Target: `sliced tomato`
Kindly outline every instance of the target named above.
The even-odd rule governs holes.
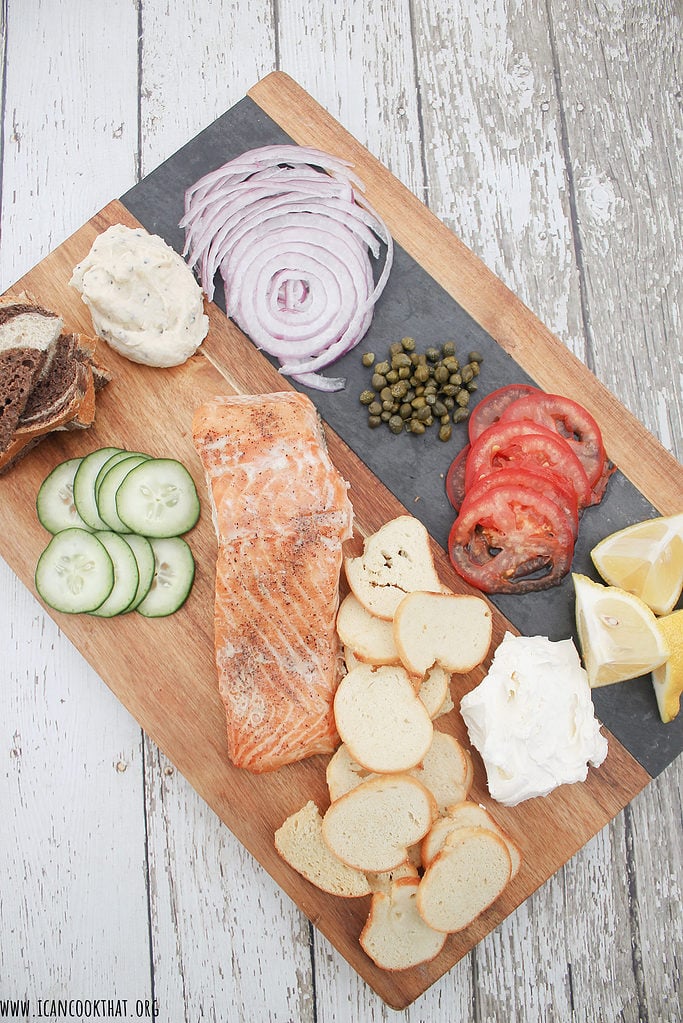
[[[545,495],[520,485],[509,484],[477,492],[468,492],[449,535],[449,555],[454,568],[468,583],[487,593],[527,593],[555,586],[569,571],[573,555],[574,539],[571,528],[562,509]]]
[[[526,432],[525,421],[501,422],[488,428],[472,446],[466,465],[466,492],[478,480],[484,476],[501,469],[514,467],[522,471],[526,468],[540,467],[552,471],[570,483],[576,495],[579,511],[592,502],[592,493],[589,481],[583,466],[566,441],[555,432],[543,427],[530,426],[531,432]]]
[[[528,394],[542,393],[539,389],[532,385],[521,383],[516,383],[501,387],[481,399],[472,409],[468,422],[468,429],[470,442],[476,440],[484,430],[498,421],[505,410],[511,403]]]
[[[592,487],[600,478],[605,460],[605,453],[599,426],[591,414],[579,403],[561,395],[539,392],[520,397],[505,408],[501,416],[501,421],[530,420],[535,423],[554,430],[568,443],[583,465]]]
[[[446,493],[450,503],[456,511],[459,509],[465,494],[465,476],[466,460],[470,450],[470,446],[468,443],[455,457],[446,475],[445,483]]]
[[[517,467],[497,470],[483,477],[473,485],[469,493],[478,496],[496,487],[512,485],[519,486],[543,495],[559,506],[564,513],[571,528],[574,540],[577,536],[579,522],[578,505],[574,490],[567,480],[550,470],[535,465],[526,467],[522,473]]]

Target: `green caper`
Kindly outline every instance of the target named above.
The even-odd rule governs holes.
[[[402,367],[410,367],[412,364],[410,357],[406,352],[400,352],[392,357],[392,368],[398,369]]]
[[[452,417],[452,421],[455,423],[460,423],[467,419],[469,414],[469,410],[465,407],[460,406],[454,410]]]
[[[457,386],[461,385],[463,381],[461,373],[455,372],[450,375],[449,379],[449,383],[454,384]]]
[[[396,415],[392,415],[388,422],[388,426],[392,433],[397,434],[401,433],[403,429],[404,421],[400,416]]]
[[[447,411],[446,405],[441,401],[436,399],[431,403],[432,405],[433,411],[436,416],[442,416],[446,414],[448,410]]]
[[[382,421],[379,415],[370,415],[368,418],[368,426],[373,429],[379,427]]]
[[[392,412],[389,410],[383,410],[380,417],[383,422],[388,422],[392,415]]]
[[[458,391],[456,397],[456,403],[461,407],[467,406],[470,398],[469,392],[465,388]]]
[[[432,418],[431,408],[427,405],[424,405],[416,410],[415,414],[417,419],[421,422],[425,423]]]
[[[424,397],[427,405],[432,407],[436,404],[437,400],[436,394],[432,390],[428,391],[425,389]]]
[[[459,393],[459,389],[458,385],[448,383],[443,386],[442,390],[443,394],[449,397],[455,397]]]
[[[447,425],[451,420],[450,413],[446,412],[438,418],[441,425]]]
[[[371,416],[379,416],[382,410],[382,406],[380,402],[374,400],[368,407],[368,411]]]
[[[403,398],[408,390],[408,386],[406,380],[398,380],[391,388],[391,392],[394,398]]]
[[[434,363],[438,361],[440,357],[440,353],[438,349],[434,347],[428,347],[425,353],[426,357],[429,362]]]
[[[455,342],[450,341],[443,343],[441,351],[443,356],[450,356],[455,355]]]
[[[474,379],[465,385],[468,392],[475,392],[478,388],[478,384]]]
[[[386,386],[386,378],[383,374],[373,373],[371,380],[371,384],[375,391],[381,391],[382,388]]]
[[[415,377],[415,379],[421,383],[425,383],[429,379],[430,375],[429,368],[425,365],[420,364],[415,368],[413,376]]]
[[[425,424],[416,419],[412,419],[410,423],[410,432],[417,435],[421,435],[425,433],[426,428]]]
[[[411,352],[410,355],[411,365],[416,366],[420,364],[423,359],[417,352]]]
[[[413,409],[419,409],[425,406],[426,402],[424,396],[418,394],[411,402]]]
[[[434,378],[437,382],[441,384],[445,384],[448,380],[450,375],[447,367],[441,364],[435,368],[434,373]]]
[[[383,361],[375,365],[375,370],[378,374],[385,375],[390,371],[391,367],[389,361]]]
[[[472,371],[474,376],[478,376],[480,373],[480,366],[478,362],[474,361],[470,361],[468,364]]]
[[[375,358],[375,354],[371,352],[367,352],[362,355],[361,361],[363,366],[370,367],[374,364]]]
[[[459,371],[460,365],[457,359],[453,356],[449,356],[443,360],[443,364],[448,368],[449,372],[454,373]]]
[[[410,404],[406,402],[401,405],[399,409],[399,414],[401,418],[405,420],[410,418],[413,412],[413,408]]]
[[[381,389],[380,394],[380,398],[384,401],[390,401],[392,397],[391,390],[387,385]]]
[[[479,351],[475,350],[468,353],[468,362],[478,364],[483,361],[483,357]]]
[[[395,355],[402,351],[402,346],[400,342],[392,342],[389,348],[390,355]]]
[[[410,337],[404,337],[401,342],[403,349],[407,352],[412,352],[415,350],[416,344],[414,339]]]
[[[474,374],[470,364],[463,367],[461,375],[462,377],[462,382],[467,383],[473,379]]]
[[[409,380],[411,375],[410,369],[407,367],[401,367],[398,371],[398,376],[400,380]]]
[[[443,399],[443,403],[447,410],[452,410],[455,405],[455,399],[451,396],[445,396]]]
[[[443,441],[447,441],[451,438],[452,432],[452,427],[450,423],[441,426],[438,434],[439,440]]]
[[[375,397],[375,392],[372,390],[364,390],[360,395],[360,402],[365,405],[370,405],[373,401]]]
[[[386,399],[382,401],[382,411],[391,411],[393,408],[393,400],[388,400]]]
[[[386,375],[386,380],[389,385],[396,383],[399,378],[399,374],[395,369],[391,369]]]

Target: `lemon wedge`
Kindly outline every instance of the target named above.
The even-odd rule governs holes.
[[[669,658],[664,664],[653,670],[652,677],[661,720],[665,723],[672,721],[679,712],[681,695],[683,691],[683,610],[679,610],[659,619],[657,623],[670,650]]]
[[[602,585],[581,574],[573,574],[576,602],[576,623],[581,650],[590,685],[594,688],[638,677],[662,665],[669,657],[669,647],[652,611],[640,598],[618,587]]]
[[[593,563],[603,579],[610,585],[619,587],[639,597],[657,614],[664,615],[672,611],[678,600],[683,589],[683,512],[675,515],[650,519],[629,526],[608,536],[597,544],[590,553]]]

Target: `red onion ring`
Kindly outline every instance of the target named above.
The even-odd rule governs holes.
[[[311,388],[332,391],[343,387],[346,381],[319,373],[359,343],[371,324],[374,307],[387,282],[393,259],[393,241],[385,224],[361,194],[365,187],[350,169],[350,163],[315,149],[284,144],[249,151],[197,180],[185,193],[185,213],[179,225],[185,230],[185,251],[189,264],[198,268],[201,284],[209,299],[213,298],[215,274],[219,271],[224,283],[227,312],[258,347],[280,360],[280,372]],[[386,248],[383,266],[375,284],[371,257],[379,259],[382,243]]]

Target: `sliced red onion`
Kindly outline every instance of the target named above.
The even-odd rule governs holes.
[[[359,193],[365,186],[351,171],[348,162],[312,148],[278,144],[251,151],[205,175],[187,190],[181,227],[185,229],[185,253],[191,266],[197,266],[202,285],[209,298],[213,298],[215,273],[220,272],[224,283],[227,312],[255,344],[281,362],[280,371],[307,387],[328,391],[342,389],[345,380],[323,376],[320,372],[358,344],[370,326],[375,305],[386,284],[393,260],[393,241],[383,221]],[[379,258],[381,242],[386,246],[385,262],[375,285],[371,257]]]

